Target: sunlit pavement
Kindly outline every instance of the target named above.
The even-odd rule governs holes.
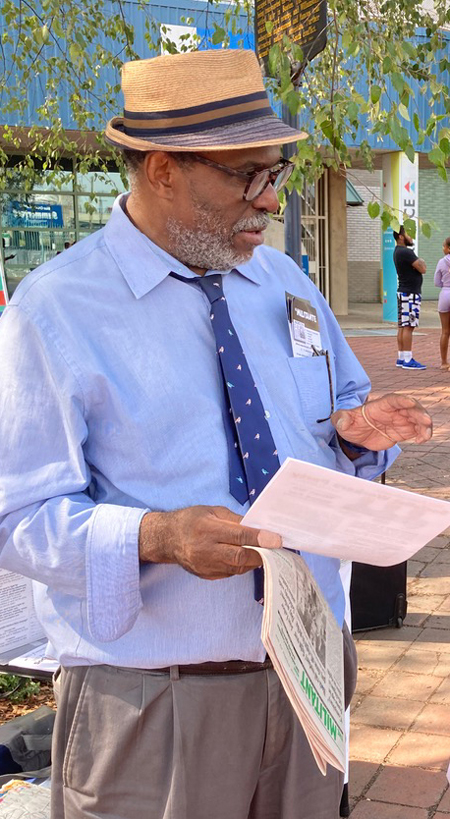
[[[445,776],[450,757],[450,529],[421,550],[408,564],[408,612],[403,629],[381,629],[356,635],[359,661],[359,680],[353,701],[350,748],[351,761],[349,786],[352,819],[439,819],[450,816],[450,790]],[[450,501],[450,374],[439,369],[439,324],[434,305],[427,305],[423,322],[414,339],[414,357],[429,368],[421,372],[409,372],[395,367],[396,353],[395,326],[380,324],[380,308],[355,305],[351,315],[339,320],[352,348],[371,377],[374,395],[394,391],[411,394],[425,406],[433,418],[434,434],[430,442],[421,446],[405,445],[402,454],[387,475],[387,483]],[[390,335],[372,335],[387,330]]]

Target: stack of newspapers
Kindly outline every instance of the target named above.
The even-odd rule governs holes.
[[[262,641],[294,709],[303,727],[312,752],[320,771],[325,775],[328,763],[345,772],[344,688],[342,632],[312,575],[302,557],[286,549],[274,550],[258,549],[263,559],[265,573],[264,612],[262,628]]]

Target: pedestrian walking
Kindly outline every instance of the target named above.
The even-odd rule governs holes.
[[[107,125],[106,138],[126,154],[132,191],[117,198],[106,227],[76,244],[67,256],[50,260],[20,285],[5,313],[0,326],[0,384],[15,386],[0,392],[0,438],[2,473],[0,532],[1,566],[35,578],[35,605],[62,670],[52,756],[52,819],[337,819],[344,776],[329,765],[326,777],[319,772],[302,729],[261,642],[261,558],[245,546],[280,547],[278,535],[242,526],[242,515],[289,455],[369,480],[384,472],[398,453],[397,441],[430,439],[431,419],[412,398],[394,394],[366,402],[371,385],[322,295],[289,257],[263,245],[264,231],[294,166],[280,158],[280,147],[305,135],[280,121],[271,110],[255,53],[215,49],[126,63],[121,74],[126,111]],[[347,706],[355,685],[356,659],[352,638],[344,623],[345,600],[337,559],[303,555],[342,629]],[[315,326],[317,346],[294,353],[286,306],[286,294],[299,299]]]
[[[450,334],[450,236],[443,242],[443,258],[440,259],[437,265],[434,276],[434,282],[435,286],[441,288],[438,301],[438,309],[441,326],[440,347],[441,369],[448,370],[450,366],[448,359],[448,350]]]
[[[397,302],[398,310],[398,331],[397,335],[398,351],[396,366],[409,370],[418,371],[426,369],[426,365],[420,363],[412,357],[412,342],[414,329],[419,326],[421,299],[422,278],[426,271],[426,265],[423,259],[419,259],[412,248],[414,243],[411,237],[406,233],[403,224],[398,231],[393,233],[396,244],[394,255],[394,263],[396,268],[398,280]]]

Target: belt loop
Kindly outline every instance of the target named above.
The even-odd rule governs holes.
[[[170,680],[172,681],[176,681],[180,679],[179,666],[177,665],[172,665],[174,666],[170,666]]]

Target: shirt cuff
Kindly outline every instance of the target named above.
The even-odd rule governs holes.
[[[149,510],[117,506],[110,504],[98,504],[92,516],[86,552],[87,614],[89,630],[94,640],[108,642],[116,640],[132,628],[142,607],[142,600],[140,591],[139,530],[142,518]]]
[[[339,444],[336,433],[331,445],[335,452],[336,460],[336,468],[344,473],[353,475],[357,477],[369,480],[373,480],[389,469],[392,464],[401,452],[400,448],[396,445],[387,450],[378,451],[374,451],[366,449],[357,459],[351,460],[345,455]]]

